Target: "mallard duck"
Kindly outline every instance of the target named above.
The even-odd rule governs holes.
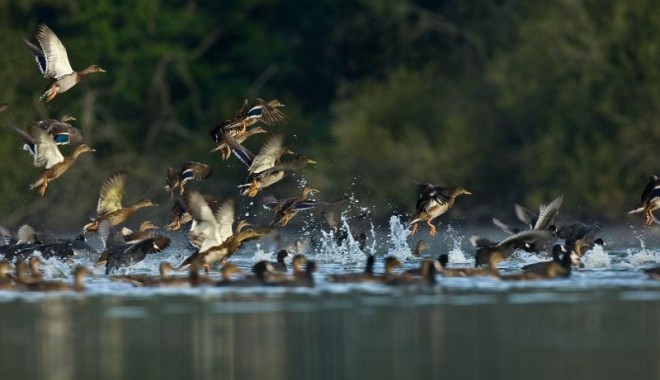
[[[555,232],[548,230],[529,230],[512,235],[499,242],[495,242],[475,236],[470,237],[471,243],[478,248],[475,257],[475,267],[489,264],[491,256],[495,256],[502,260],[508,259],[516,249],[524,249],[533,246],[545,246],[550,242],[554,243],[557,239]]]
[[[500,274],[499,279],[507,281],[541,280],[545,279],[564,278],[569,277],[571,273],[571,256],[569,252],[564,252],[563,256],[559,262],[554,260],[547,262],[534,264],[532,268],[519,273],[509,274]]]
[[[646,269],[644,271],[651,279],[660,280],[660,266],[657,267]]]
[[[416,211],[408,225],[412,227],[411,236],[415,233],[418,227],[417,223],[425,221],[430,229],[430,235],[433,236],[436,234],[436,228],[431,222],[436,218],[448,211],[454,205],[456,197],[460,195],[471,195],[470,192],[461,187],[453,188],[448,188],[435,186],[429,183],[424,183],[419,185],[420,189],[420,193],[416,205]]]
[[[73,271],[74,280],[73,284],[57,281],[26,281],[25,279],[21,280],[19,276],[19,282],[22,288],[26,290],[33,291],[84,291],[85,287],[83,281],[85,276],[92,274],[88,269],[83,266],[76,266]],[[17,268],[22,266],[20,264]]]
[[[223,126],[225,130],[239,128],[244,131],[252,125],[260,121],[267,125],[285,124],[287,120],[286,117],[278,108],[285,107],[279,100],[272,100],[268,102],[258,97],[251,106],[248,106],[248,102],[246,98],[243,103],[233,118]]]
[[[257,239],[273,231],[273,227],[256,227],[244,229],[231,235],[222,243],[218,245],[212,246],[204,250],[199,249],[194,253],[182,262],[178,269],[184,268],[190,265],[194,262],[200,262],[207,272],[210,265],[219,262],[224,265],[227,259],[237,252],[244,242]]]
[[[66,114],[59,120],[53,119],[43,120],[36,123],[35,125],[49,134],[53,139],[57,145],[65,145],[69,144],[73,146],[80,145],[83,141],[83,136],[81,131],[67,122],[69,121],[76,120],[72,115]]]
[[[125,241],[129,244],[143,240],[143,239],[151,237],[154,233],[149,231],[157,229],[159,228],[150,221],[143,221],[138,228],[138,231],[133,231],[125,227],[121,228],[121,233]]]
[[[220,245],[235,232],[233,227],[235,216],[233,200],[228,199],[221,203],[214,214],[212,210],[202,195],[197,190],[189,190],[184,195],[184,203],[195,224],[190,230],[188,236],[192,245],[204,251],[211,247]]]
[[[275,225],[286,226],[291,219],[301,211],[311,209],[315,207],[317,203],[315,200],[309,199],[309,196],[315,193],[319,192],[319,190],[311,186],[307,186],[302,189],[301,196],[285,199],[278,200],[271,196],[264,197],[263,205],[266,209],[273,210],[275,214],[273,219],[270,225]]]
[[[48,133],[34,125],[28,125],[28,134],[16,127],[14,129],[24,141],[29,151],[34,156],[34,165],[37,167],[42,167],[46,169],[38,179],[30,185],[30,190],[40,187],[39,192],[43,197],[49,182],[58,178],[68,170],[82,153],[91,152],[95,152],[94,149],[85,144],[78,145],[70,156],[64,157],[60,152],[55,141]]]
[[[422,252],[428,248],[428,247],[425,241],[421,239],[417,242],[417,243],[415,247],[412,252],[413,256],[417,257],[421,257],[422,256]]]
[[[170,213],[169,223],[165,226],[165,230],[172,231],[180,229],[181,225],[187,224],[193,220],[192,216],[188,212],[182,199],[178,198],[174,200],[173,206]],[[203,195],[204,200],[206,201],[209,206],[213,206],[218,202],[214,197],[207,195]]]
[[[17,235],[17,244],[53,244],[59,241],[53,233],[49,231],[38,231],[28,224],[25,224],[18,228]]]
[[[511,234],[516,234],[525,230],[534,230],[549,229],[553,224],[555,219],[558,214],[563,202],[563,194],[552,201],[552,202],[546,205],[543,204],[539,205],[539,213],[537,214],[520,205],[516,204],[514,207],[514,211],[518,219],[523,223],[527,225],[527,229],[523,229],[508,225],[496,218],[492,219],[493,224],[505,232]]]
[[[97,208],[97,217],[91,222],[82,227],[84,233],[97,231],[101,221],[108,220],[114,227],[124,222],[140,208],[156,206],[153,202],[147,199],[141,199],[125,209],[121,204],[124,193],[125,173],[121,172],[117,172],[106,179],[101,186]]]
[[[558,224],[556,233],[557,237],[561,239],[565,239],[565,243],[568,247],[572,245],[577,241],[586,238],[593,237],[601,231],[602,227],[596,223],[592,225],[588,225],[580,222],[576,222],[572,223],[559,225]]]
[[[570,274],[570,264],[571,266],[570,258],[571,252],[566,250],[565,246],[558,244],[554,244],[552,251],[552,260],[539,262],[527,265],[522,267],[522,271],[537,274],[543,276],[547,276],[550,274],[558,275],[558,272],[562,271],[566,272],[562,265],[566,257],[567,257],[569,267],[568,274]],[[562,269],[553,268],[555,265]]]
[[[318,267],[315,261],[306,261],[306,262],[304,271],[298,276],[295,276],[292,278],[287,279],[283,281],[269,282],[268,285],[272,285],[290,287],[310,287],[314,286],[314,279],[313,274],[317,271]]]
[[[97,266],[105,264],[106,268],[106,274],[123,266],[128,266],[143,260],[147,254],[156,253],[161,251],[168,247],[171,241],[169,237],[161,235],[155,233],[148,237],[130,244],[126,242],[123,237],[115,228],[108,219],[101,221],[98,231],[102,241],[104,249],[96,264]]]
[[[374,271],[375,257],[372,255],[368,255],[366,263],[363,272],[356,273],[334,274],[327,277],[328,282],[341,283],[357,283],[366,282],[371,283],[379,281],[374,275]]]
[[[438,272],[444,277],[497,277],[497,265],[500,261],[499,257],[492,256],[494,257],[490,261],[488,267],[484,269],[480,268],[448,268],[449,258],[447,254],[441,254],[438,258],[439,267]]]
[[[173,195],[175,189],[179,187],[180,195],[183,195],[185,183],[193,179],[200,180],[206,179],[212,174],[213,169],[210,165],[193,161],[188,161],[182,165],[181,169],[178,171],[171,167],[168,168],[166,178],[166,183],[165,190],[169,192]]]
[[[226,132],[223,132],[227,135],[225,138],[235,156],[247,166],[248,174],[245,184],[239,185],[241,195],[251,197],[255,197],[259,191],[276,183],[282,180],[288,172],[292,172],[301,168],[308,164],[312,164],[316,162],[303,155],[298,156],[294,159],[284,163],[280,160],[284,154],[294,154],[291,150],[283,146],[283,137],[280,135],[271,136],[262,147],[260,151],[256,156],[243,146],[238,143]]]
[[[382,283],[391,283],[397,280],[401,280],[408,275],[404,273],[400,274],[395,273],[395,268],[401,268],[402,266],[401,262],[397,258],[393,256],[387,256],[384,260],[385,267],[383,275],[376,276],[377,280]]]
[[[237,144],[242,144],[250,137],[257,134],[266,133],[267,131],[260,127],[255,127],[243,132],[237,129],[232,129],[227,131],[221,128],[212,130],[211,133],[216,143],[216,147],[210,151],[212,152],[219,151],[220,156],[223,160],[227,160],[232,155],[233,150],[226,141],[225,133],[232,137]]]
[[[11,269],[11,264],[8,260],[0,261],[0,290],[16,290],[16,286],[13,282],[9,274]]]
[[[437,282],[436,278],[435,276],[439,269],[439,265],[437,261],[433,260],[424,260],[421,265],[421,277],[409,275],[410,274],[405,273],[398,275],[391,276],[384,284],[394,286],[405,285],[423,285],[434,286]]]
[[[225,263],[221,269],[221,280],[212,283],[217,286],[225,286],[230,285],[234,282],[233,275],[239,275],[244,273],[239,267],[231,263]]]
[[[596,238],[592,235],[593,236],[587,236],[581,239],[576,240],[571,244],[566,244],[565,249],[570,253],[573,265],[577,267],[583,267],[583,264],[581,262],[582,257],[590,250],[594,249],[595,246],[599,246],[603,247],[605,243],[602,238]]]
[[[644,212],[646,217],[645,225],[649,226],[653,224],[654,217],[653,212],[660,207],[660,178],[655,175],[649,176],[649,180],[641,196],[641,201],[638,207],[630,211],[629,214]]]
[[[54,79],[48,88],[40,98],[40,100],[45,98],[47,102],[51,101],[57,94],[66,92],[90,74],[100,72],[106,72],[99,65],[92,65],[80,72],[74,71],[70,65],[66,49],[59,39],[52,30],[42,23],[38,27],[35,35],[40,47],[26,40],[25,41],[29,49],[35,57],[41,72],[45,78]]]
[[[273,269],[276,271],[285,272],[287,271],[287,266],[284,260],[288,257],[292,255],[286,250],[282,249],[277,254],[276,262],[272,262]]]

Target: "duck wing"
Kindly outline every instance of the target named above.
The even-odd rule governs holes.
[[[191,179],[202,180],[208,178],[212,174],[213,170],[212,166],[207,164],[192,161],[188,161],[182,166],[181,171],[181,178],[186,179],[186,178]]]
[[[28,132],[34,141],[36,146],[36,154],[34,162],[35,166],[49,169],[64,160],[64,158],[58,148],[57,145],[51,136],[46,132],[32,124],[28,126]]]
[[[546,229],[550,227],[558,213],[563,201],[563,195],[557,198],[547,205],[540,205],[539,208],[538,220],[536,222],[533,229],[537,230],[542,229]]]
[[[252,164],[255,157],[253,153],[236,141],[229,131],[222,130],[222,136],[226,143],[231,148],[234,155],[240,161],[249,168]]]
[[[58,79],[74,72],[69,62],[67,51],[64,46],[54,32],[44,24],[38,26],[36,34],[36,38],[40,45],[45,59],[45,70],[43,70],[44,77]]]
[[[123,208],[121,204],[124,192],[125,176],[125,172],[117,172],[106,179],[103,183],[101,187],[99,198],[97,205],[97,214],[100,216],[114,212]]]
[[[219,206],[215,213],[215,218],[217,222],[219,229],[219,239],[221,244],[223,242],[233,234],[233,228],[232,228],[235,218],[234,201],[231,199],[227,199]]]
[[[260,173],[274,167],[279,159],[280,158],[284,139],[282,135],[274,135],[266,141],[260,150],[258,155],[255,156],[247,171],[251,174]]]
[[[208,204],[201,194],[195,190],[189,190],[184,195],[184,200],[185,206],[195,222],[188,235],[191,244],[204,250],[208,247],[221,244],[220,227],[217,222],[216,218]]]

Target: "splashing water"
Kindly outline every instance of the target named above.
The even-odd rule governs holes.
[[[465,256],[465,254],[461,247],[464,236],[460,235],[451,225],[448,225],[446,236],[448,236],[449,240],[448,244],[450,247],[448,254],[449,263],[465,263],[469,261]]]
[[[353,263],[359,263],[364,261],[366,252],[372,254],[376,251],[375,228],[371,225],[370,237],[371,244],[365,248],[365,252],[362,251],[359,246],[359,242],[354,237],[354,232],[352,231],[348,221],[346,209],[340,216],[340,223],[339,227],[341,232],[345,234],[345,238],[340,242],[337,241],[334,231],[330,231],[320,230],[319,246],[315,251],[314,259],[318,261],[344,264]]]
[[[262,249],[262,245],[261,243],[257,243],[255,244],[254,253],[252,258],[252,262],[256,263],[263,260],[271,260],[271,253],[266,251]]]
[[[594,248],[586,252],[586,253],[581,260],[585,268],[607,268],[611,266],[611,259],[609,255],[604,251],[602,246],[596,245]]]
[[[408,237],[412,234],[405,224],[401,223],[399,216],[394,215],[390,217],[389,224],[390,230],[388,235],[389,239],[389,246],[387,254],[395,257],[401,261],[416,260],[408,243]]]

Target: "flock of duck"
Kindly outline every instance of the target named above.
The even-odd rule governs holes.
[[[247,274],[229,260],[246,242],[264,237],[285,226],[299,213],[316,207],[341,204],[344,200],[321,202],[312,197],[320,190],[311,186],[302,187],[299,195],[281,199],[268,195],[263,197],[261,204],[274,213],[269,225],[256,226],[245,220],[236,221],[234,200],[217,201],[214,197],[186,187],[193,180],[204,180],[213,173],[212,166],[190,160],[177,168],[167,169],[165,190],[174,198],[166,231],[176,231],[189,224],[188,241],[195,251],[178,265],[162,261],[159,276],[117,274],[118,270],[132,265],[168,248],[172,239],[147,220],[135,232],[120,226],[135,215],[140,208],[157,206],[148,199],[141,199],[128,206],[122,205],[127,174],[122,172],[113,173],[101,184],[95,218],[83,226],[81,234],[74,239],[62,239],[46,231],[38,231],[28,225],[21,226],[15,234],[7,228],[0,228],[5,244],[0,247],[0,290],[84,290],[83,277],[92,272],[81,265],[74,268],[74,283],[44,280],[40,268],[44,259],[69,260],[76,256],[92,257],[98,266],[104,266],[108,278],[141,286],[313,286],[317,264],[300,253],[295,255],[284,249],[277,252],[277,262],[258,261]],[[485,276],[507,281],[545,279],[567,277],[575,267],[579,268],[581,257],[596,245],[603,245],[600,225],[577,223],[559,225],[554,223],[564,198],[560,196],[549,204],[539,206],[538,214],[518,205],[513,208],[522,225],[510,225],[494,218],[492,223],[510,236],[498,242],[475,236],[470,239],[476,250],[474,268],[449,267],[446,253],[435,259],[423,259],[419,268],[401,272],[401,262],[394,256],[385,257],[384,274],[374,273],[375,256],[365,254],[366,264],[363,271],[356,273],[339,273],[327,276],[326,281],[342,283],[365,282],[393,285],[416,284],[435,284],[437,275],[449,277]],[[233,156],[246,166],[246,180],[238,186],[240,196],[255,197],[293,172],[315,162],[304,155],[295,153],[285,146],[283,135],[271,135],[255,155],[243,145],[252,135],[269,133],[264,127],[284,124],[287,120],[280,101],[257,99],[251,103],[246,99],[233,117],[220,123],[210,132],[220,159],[227,160]],[[82,154],[96,151],[85,143],[82,132],[69,123],[76,118],[66,114],[60,120],[51,119],[29,124],[26,130],[12,127],[33,158],[35,167],[45,169],[30,186],[43,196],[51,182],[64,175]],[[41,98],[48,102],[70,89],[90,74],[105,71],[95,64],[78,73],[71,68],[64,45],[50,28],[41,24],[34,35],[39,45],[26,41],[43,75],[53,81]],[[419,187],[416,210],[407,225],[414,236],[420,223],[427,224],[431,237],[436,234],[434,220],[452,208],[458,196],[472,194],[462,187],[442,187],[423,182]],[[519,274],[499,274],[498,263],[511,257],[516,250],[552,254],[552,259],[523,267]],[[643,192],[639,206],[629,213],[645,213],[647,226],[656,221],[652,212],[660,207],[660,178],[652,176]],[[328,212],[324,214],[338,244],[346,241],[348,232]],[[86,234],[97,232],[104,245],[100,253],[86,243]],[[366,241],[366,233],[353,236],[362,250]],[[219,279],[209,275],[212,266],[219,266],[221,274]],[[71,155],[63,156],[59,147],[74,146]],[[425,245],[420,239],[414,253],[420,257]],[[660,278],[659,267],[646,271],[653,278]],[[172,269],[187,272],[185,276],[171,275]]]

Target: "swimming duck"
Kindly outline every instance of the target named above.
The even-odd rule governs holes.
[[[341,283],[348,283],[371,282],[378,282],[377,277],[376,279],[374,275],[374,271],[375,257],[372,255],[368,255],[364,270],[363,272],[356,273],[334,274],[327,277],[328,282]]]
[[[131,206],[124,208],[121,204],[124,192],[125,173],[121,172],[117,172],[106,179],[101,186],[97,208],[97,217],[91,222],[83,226],[83,232],[92,232],[97,231],[101,221],[108,220],[114,227],[124,222],[140,208],[156,206],[153,202],[147,199],[140,199]]]
[[[549,274],[554,273],[559,276],[558,272],[566,272],[562,265],[564,258],[561,256],[568,257],[570,267],[570,254],[562,244],[554,244],[552,251],[552,260],[539,262],[523,266],[522,269],[525,272],[532,273],[547,277]],[[558,265],[560,269],[553,267]],[[568,274],[570,274],[570,270],[569,268]]]
[[[491,257],[486,268],[448,268],[447,266],[449,259],[447,254],[441,254],[438,258],[439,267],[438,272],[444,277],[496,277],[498,271],[497,264],[501,261],[499,256],[495,255],[491,256]]]
[[[563,278],[569,277],[571,273],[571,256],[569,252],[565,252],[560,262],[553,261],[542,263],[536,263],[532,268],[519,273],[509,274],[503,274],[499,275],[500,280],[511,281],[538,280],[546,279]],[[536,264],[543,264],[537,266]]]
[[[92,65],[80,72],[74,71],[70,65],[66,49],[59,39],[52,30],[42,23],[37,29],[36,38],[40,47],[26,40],[25,41],[29,49],[35,57],[41,72],[45,78],[53,79],[48,88],[40,98],[40,100],[45,98],[47,102],[51,101],[57,94],[66,92],[90,74],[100,72],[106,72],[99,65]]]
[[[646,269],[644,271],[651,279],[660,280],[660,266],[657,267]]]
[[[239,267],[232,263],[225,263],[221,269],[221,280],[213,282],[214,285],[219,286],[225,286],[232,285],[234,281],[233,276],[239,274],[243,274],[243,271]]]
[[[74,151],[70,156],[64,157],[60,152],[55,141],[47,132],[31,124],[28,127],[28,134],[16,127],[14,129],[24,141],[29,151],[34,158],[34,165],[37,167],[42,167],[46,169],[38,179],[30,185],[30,190],[40,187],[39,192],[42,197],[44,195],[49,182],[58,178],[68,170],[82,153],[91,152],[95,152],[95,150],[85,144],[78,145]]]
[[[273,270],[281,272],[286,272],[287,270],[287,266],[284,260],[291,255],[289,253],[287,250],[281,249],[277,254],[277,261],[271,263],[273,267]]]
[[[193,161],[189,161],[184,163],[178,173],[174,168],[170,167],[167,170],[165,190],[169,192],[173,195],[175,189],[179,187],[180,195],[183,195],[185,183],[193,179],[200,180],[206,179],[212,174],[213,169],[210,165]]]
[[[629,214],[644,212],[646,216],[645,226],[649,226],[653,224],[654,217],[653,212],[660,207],[660,178],[655,175],[649,176],[649,180],[641,196],[641,201],[638,207],[630,211]]]
[[[421,277],[410,275],[406,273],[390,276],[385,282],[386,285],[396,286],[405,285],[423,285],[434,286],[437,282],[435,275],[439,270],[439,263],[434,260],[424,260],[421,265]]]
[[[401,268],[402,266],[401,262],[397,258],[393,256],[387,256],[384,260],[385,268],[384,272],[381,276],[376,276],[377,280],[382,283],[390,283],[396,280],[400,280],[407,275],[405,274],[398,274],[395,272],[395,268]]]
[[[271,196],[264,197],[263,201],[263,205],[266,209],[273,210],[275,214],[273,219],[269,225],[275,225],[286,226],[291,219],[301,211],[311,209],[315,207],[317,203],[315,200],[309,199],[309,196],[320,191],[312,186],[307,186],[302,189],[301,196],[278,200]]]
[[[412,226],[411,235],[414,235],[418,227],[417,223],[425,221],[430,229],[430,235],[433,236],[436,234],[436,227],[432,224],[432,220],[447,212],[454,205],[456,197],[460,195],[471,195],[470,192],[461,187],[453,188],[440,187],[427,183],[419,184],[420,192],[416,205],[416,212],[407,226]]]
[[[207,273],[211,265],[217,262],[224,264],[232,255],[236,253],[243,243],[260,238],[273,231],[273,227],[256,227],[244,229],[231,235],[220,244],[209,247],[204,250],[199,249],[181,263],[178,269],[181,269],[190,265],[194,262],[198,262],[203,266]]]
[[[523,249],[532,246],[545,246],[550,242],[554,243],[557,239],[555,233],[549,230],[528,230],[510,236],[499,242],[495,242],[481,238],[475,235],[470,238],[471,243],[478,248],[475,257],[475,266],[478,267],[484,265],[488,265],[491,256],[495,255],[502,260],[506,260],[513,254],[516,249]]]
[[[76,266],[73,271],[74,280],[73,284],[57,281],[31,281],[19,280],[21,287],[27,290],[32,291],[84,291],[85,287],[83,282],[84,276],[92,274],[89,270],[83,266]]]
[[[60,120],[53,119],[49,119],[36,122],[37,127],[43,130],[51,136],[57,145],[65,145],[69,144],[73,146],[80,145],[83,141],[83,137],[81,131],[67,122],[69,121],[76,120],[72,115],[66,114]]]
[[[589,251],[593,249],[597,246],[603,247],[605,243],[602,238],[596,238],[592,235],[593,236],[587,236],[581,239],[576,240],[571,244],[566,244],[566,250],[570,253],[572,260],[573,265],[577,267],[582,267],[584,266],[581,260],[584,255]]]
[[[117,231],[109,220],[104,220],[100,223],[98,231],[103,243],[104,250],[97,261],[96,265],[106,265],[106,275],[122,266],[128,266],[143,260],[147,254],[160,252],[169,246],[171,241],[169,237],[153,233],[152,235],[141,240],[130,244],[126,242],[122,235]]]
[[[283,281],[269,282],[268,281],[268,285],[272,285],[290,287],[313,287],[315,283],[313,275],[318,269],[316,262],[307,260],[306,262],[304,271],[300,275],[289,278]]]
[[[11,265],[9,261],[5,260],[0,261],[0,290],[16,290],[16,286],[13,282],[9,274],[10,273]]]

